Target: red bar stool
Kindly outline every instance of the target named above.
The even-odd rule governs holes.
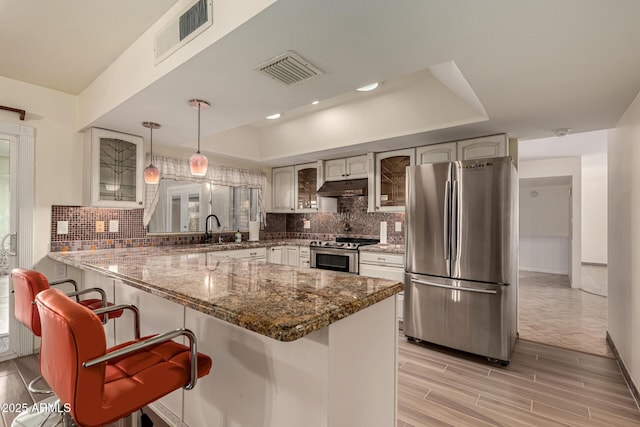
[[[211,358],[197,352],[196,336],[189,329],[179,329],[162,334],[133,340],[107,349],[104,329],[98,315],[84,306],[75,303],[59,290],[51,289],[40,293],[35,297],[40,315],[42,330],[40,369],[44,378],[59,398],[62,404],[70,408],[70,415],[77,424],[86,427],[101,426],[124,417],[179,388],[192,389],[198,378],[208,374],[212,365]],[[101,314],[116,310],[131,308],[137,316],[137,309],[129,305],[117,305],[97,310]],[[186,336],[190,342],[188,347],[171,340],[182,335]]]
[[[106,292],[99,288],[90,288],[78,291],[77,283],[73,280],[69,279],[62,280],[50,283],[42,273],[32,270],[16,268],[11,271],[11,277],[13,282],[14,296],[14,312],[16,319],[26,326],[37,336],[41,337],[41,328],[39,314],[35,304],[35,298],[37,294],[54,286],[69,282],[74,288],[75,291],[65,294],[70,297],[75,297],[76,302],[93,310],[114,304],[107,302]],[[28,386],[29,391],[33,393],[52,394],[50,390],[35,389],[35,385],[42,377],[38,375]],[[79,296],[95,292],[100,293],[101,299],[89,299],[79,300]],[[122,310],[112,312],[102,317],[105,324],[108,318],[116,318],[122,316]]]

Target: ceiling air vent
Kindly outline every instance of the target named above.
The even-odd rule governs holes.
[[[213,21],[212,16],[212,0],[192,0],[187,8],[182,10],[180,14],[173,18],[156,34],[154,42],[155,65],[161,62],[212,25]]]
[[[280,55],[259,65],[255,69],[266,74],[271,78],[287,85],[291,85],[317,76],[323,74],[323,72],[295,53],[290,50]]]

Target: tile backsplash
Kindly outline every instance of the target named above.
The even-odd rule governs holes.
[[[83,250],[131,247],[178,245],[201,243],[203,233],[186,233],[166,235],[148,234],[143,224],[143,209],[124,209],[53,205],[52,209],[51,222],[51,251]],[[260,239],[304,239],[333,240],[336,236],[352,237],[379,238],[380,222],[387,221],[387,238],[389,243],[404,244],[404,213],[367,213],[367,201],[366,197],[343,197],[338,200],[338,213],[266,213],[266,224],[260,232]],[[58,234],[58,221],[67,221],[68,233]],[[109,221],[117,221],[117,232],[109,232]],[[225,241],[233,241],[233,232],[224,232]],[[105,231],[96,231],[96,222],[103,222]],[[401,222],[401,231],[395,231],[395,222]],[[243,240],[249,239],[246,231],[243,235]],[[303,228],[307,221],[311,228]]]
[[[269,233],[286,233],[287,238],[331,240],[338,236],[351,237],[380,238],[380,222],[387,221],[387,242],[395,244],[404,244],[404,213],[367,213],[367,196],[359,196],[355,197],[342,197],[338,199],[338,213],[267,213],[267,225],[264,230]],[[400,222],[402,231],[395,231],[395,222]],[[304,229],[305,220],[310,222],[310,228]]]

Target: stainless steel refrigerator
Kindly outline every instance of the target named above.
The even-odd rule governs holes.
[[[485,356],[506,364],[509,360],[517,334],[518,195],[517,173],[510,157],[484,159],[412,166],[407,168],[406,253],[404,312],[404,332],[407,337]]]

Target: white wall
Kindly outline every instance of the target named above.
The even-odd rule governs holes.
[[[52,268],[53,264],[46,259],[50,241],[51,204],[80,205],[82,200],[82,151],[81,136],[76,130],[76,97],[71,95],[11,79],[0,77],[0,92],[2,96],[2,104],[26,110],[26,120],[21,122],[16,113],[0,112],[0,122],[21,124],[35,128],[35,192],[34,233],[35,237],[34,256],[35,267],[46,275],[53,275]]]
[[[520,236],[533,237],[553,237],[570,238],[570,185],[524,185],[520,185]]]
[[[608,332],[637,388],[640,384],[640,271],[637,267],[640,263],[640,220],[640,170],[637,166],[640,161],[640,97],[638,95],[614,129],[609,132],[608,153],[608,290]]]
[[[519,178],[523,179],[553,177],[571,177],[572,189],[572,216],[570,256],[571,262],[570,280],[572,287],[580,287],[581,279],[581,195],[581,161],[580,157],[567,157],[563,158],[559,158],[539,160],[520,160],[519,165]],[[523,262],[521,259],[521,266]]]
[[[571,213],[570,184],[563,184],[545,185],[545,179],[521,180],[520,191],[519,221],[520,231],[520,270],[543,272],[559,274],[569,274],[571,262],[570,257],[571,231],[570,217]]]
[[[606,151],[601,153],[582,156],[582,262],[607,264],[607,192],[607,156]]]

